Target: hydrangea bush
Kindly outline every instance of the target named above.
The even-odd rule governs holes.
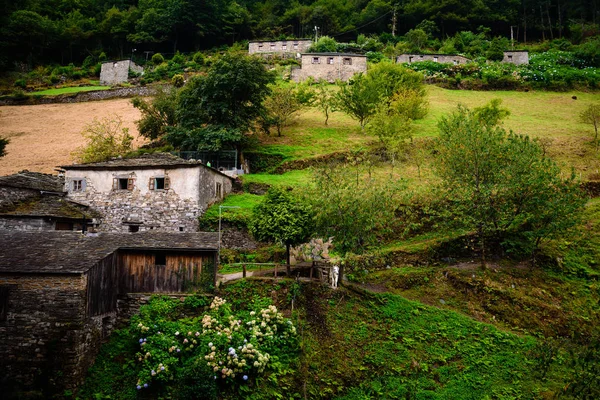
[[[203,387],[219,385],[233,386],[251,384],[254,378],[264,373],[278,358],[278,353],[296,350],[296,329],[290,320],[285,318],[274,305],[254,310],[234,311],[224,298],[215,297],[202,315],[191,317],[177,318],[178,311],[177,301],[165,298],[152,298],[148,308],[132,321],[139,337],[136,339],[139,350],[134,357],[139,370],[136,389],[141,390],[150,389],[154,387],[181,383],[192,375],[194,380],[201,382]]]

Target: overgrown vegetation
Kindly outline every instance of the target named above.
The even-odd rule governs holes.
[[[123,156],[131,152],[133,138],[129,133],[128,128],[122,126],[122,121],[120,117],[115,115],[111,117],[106,117],[99,120],[96,118],[84,128],[82,135],[88,140],[88,144],[78,150],[72,154],[78,163],[86,163],[106,161],[114,157]]]

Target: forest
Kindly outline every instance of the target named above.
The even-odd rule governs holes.
[[[400,36],[424,22],[433,37],[442,40],[462,31],[477,31],[479,27],[486,27],[492,36],[512,37],[520,43],[569,37],[574,44],[597,33],[600,17],[599,0],[465,0],[399,0],[296,0],[292,1],[274,0],[41,0],[3,0],[0,16],[0,71],[25,69],[45,63],[79,64],[88,56],[97,57],[103,52],[108,58],[143,57],[145,52],[160,52],[167,55],[179,51],[185,53],[233,44],[242,40],[296,37],[330,36],[339,41],[348,41],[358,34],[379,35],[382,42],[394,42]]]

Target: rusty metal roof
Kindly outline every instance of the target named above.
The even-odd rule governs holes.
[[[33,274],[83,274],[101,260],[119,249],[155,251],[159,250],[177,252],[202,251],[211,251],[216,252],[218,248],[218,234],[207,232],[190,233],[176,232],[102,233],[84,235],[80,232],[64,231],[44,231],[40,232],[18,231],[0,231],[0,274],[14,273]]]

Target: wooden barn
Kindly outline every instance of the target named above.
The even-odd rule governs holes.
[[[25,231],[0,231],[0,350],[0,367],[4,371],[0,381],[0,389],[5,393],[35,389],[47,395],[80,383],[96,355],[102,338],[109,335],[119,313],[120,298],[132,293],[177,293],[214,287],[218,246],[218,234],[212,233],[141,232],[135,234],[121,233],[91,233],[84,235],[78,232],[58,231],[29,232]],[[50,387],[60,381],[66,385],[61,387]]]

